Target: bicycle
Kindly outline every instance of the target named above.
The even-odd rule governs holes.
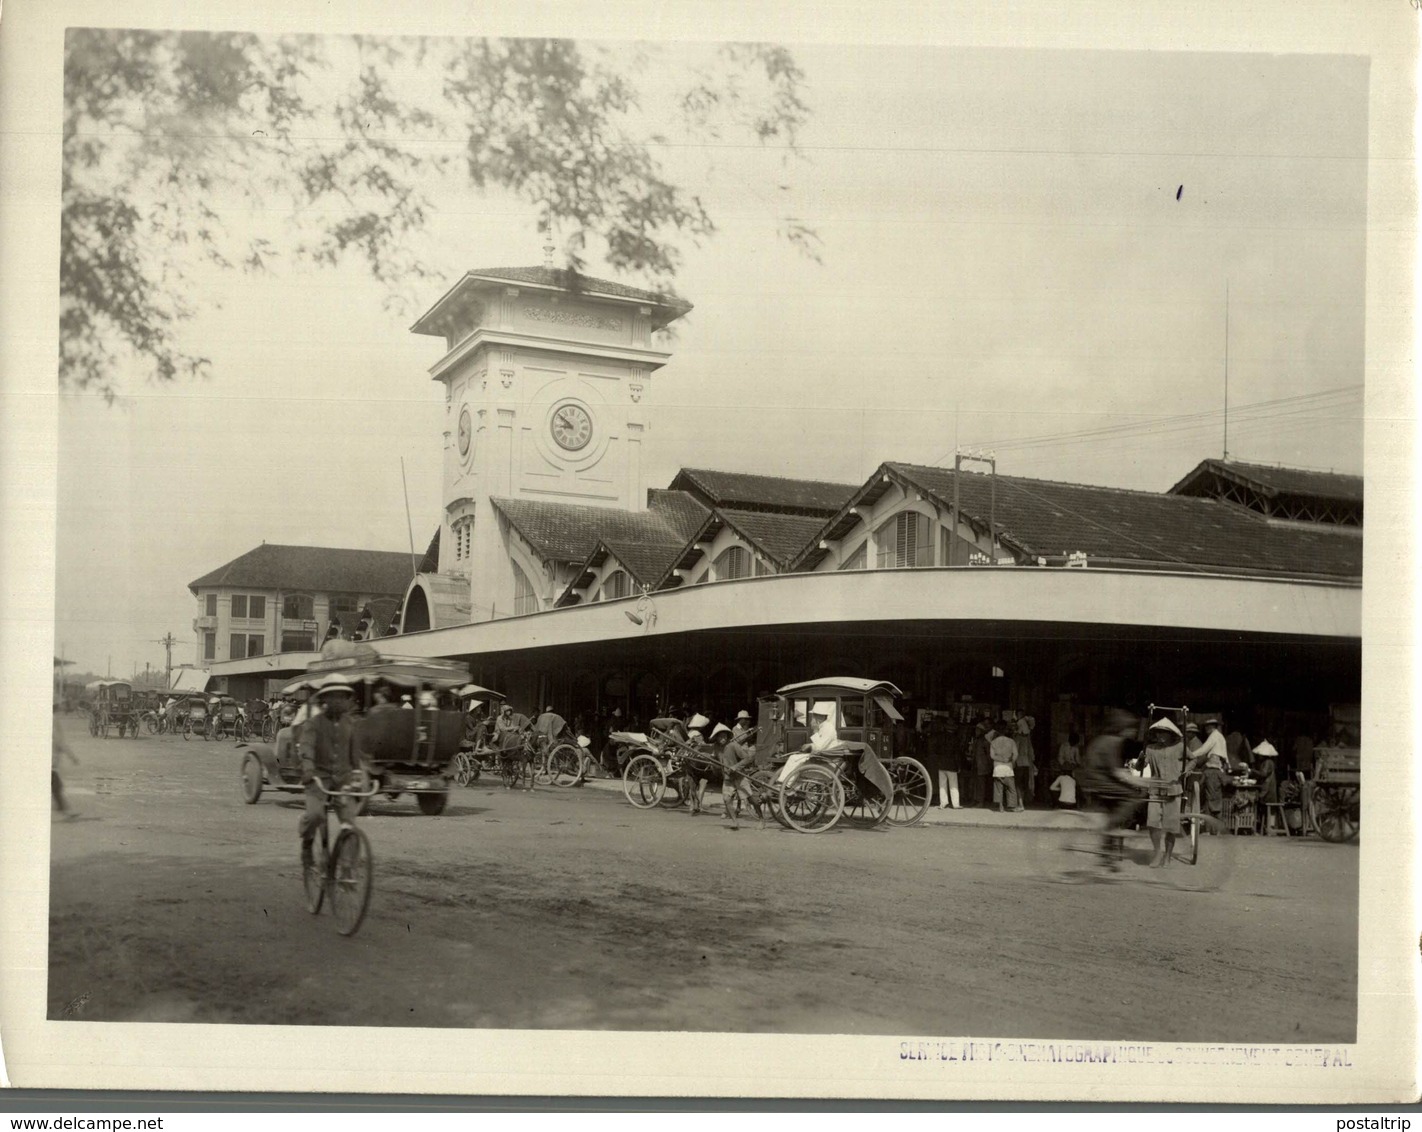
[[[359,928],[368,909],[373,883],[373,856],[369,840],[364,831],[354,825],[340,824],[333,844],[330,840],[330,817],[339,798],[368,799],[377,791],[373,781],[365,791],[346,789],[330,790],[318,779],[315,784],[326,797],[322,821],[312,842],[312,859],[301,863],[307,911],[314,915],[319,914],[329,892],[332,913],[339,933],[344,936],[353,935]]]
[[[1145,865],[1154,855],[1154,849],[1142,832],[1123,829],[1107,830],[1109,813],[1068,810],[1054,812],[1063,826],[1032,836],[1029,843],[1038,873],[1050,880],[1062,883],[1082,884],[1146,878],[1187,891],[1215,891],[1233,872],[1234,845],[1219,820],[1200,811],[1198,788],[1188,796],[1189,808],[1180,814],[1181,832],[1164,867],[1149,870]],[[1160,802],[1169,798],[1167,783],[1155,784],[1145,778],[1142,800]],[[1202,850],[1201,835],[1216,838],[1208,850]]]

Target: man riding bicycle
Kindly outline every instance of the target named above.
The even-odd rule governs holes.
[[[1136,736],[1139,725],[1136,715],[1113,708],[1107,715],[1105,730],[1094,738],[1086,749],[1079,774],[1079,784],[1088,795],[1092,808],[1107,814],[1102,843],[1103,862],[1106,868],[1117,871],[1124,846],[1123,830],[1148,792],[1125,768],[1124,752],[1126,741]]]
[[[324,821],[328,795],[321,789],[322,784],[329,790],[344,786],[362,772],[356,749],[354,728],[347,716],[354,703],[351,687],[340,684],[331,684],[316,691],[308,702],[312,713],[301,725],[298,739],[301,764],[301,782],[304,786],[305,809],[299,823],[302,863],[312,863],[312,840]],[[335,797],[334,802],[342,827],[353,826],[359,801],[348,797]]]

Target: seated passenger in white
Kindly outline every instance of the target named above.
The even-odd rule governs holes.
[[[835,721],[835,703],[831,701],[822,701],[814,704],[807,714],[810,731],[809,744],[798,753],[790,756],[776,781],[784,781],[815,753],[819,753],[837,746],[839,741]]]

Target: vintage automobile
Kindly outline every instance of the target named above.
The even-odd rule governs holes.
[[[369,644],[335,640],[323,647],[321,658],[310,665],[306,674],[284,687],[282,695],[303,698],[333,683],[351,688],[356,704],[353,719],[360,762],[379,793],[393,800],[406,793],[413,795],[422,814],[436,815],[444,811],[453,779],[454,766],[464,735],[464,722],[453,692],[470,681],[467,667],[454,661],[384,655]],[[265,788],[285,792],[302,792],[299,747],[301,711],[297,723],[278,732],[275,745],[245,743],[239,772],[243,801],[254,805]],[[410,707],[376,702],[378,688],[400,695],[410,695]]]
[[[121,739],[126,734],[137,738],[139,727],[139,714],[131,683],[121,680],[106,680],[93,681],[85,687],[85,695],[89,705],[89,730],[91,735],[107,738],[112,727]]]

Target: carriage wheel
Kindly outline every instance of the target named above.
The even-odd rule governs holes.
[[[635,756],[628,762],[623,775],[624,793],[630,803],[636,808],[647,809],[658,806],[667,790],[667,779],[661,764],[653,755],[643,753]]]
[[[926,768],[916,760],[908,757],[898,757],[890,760],[887,768],[894,785],[894,793],[887,820],[892,826],[912,826],[921,821],[928,811],[932,797],[932,783]]]
[[[807,764],[797,769],[780,787],[779,809],[790,828],[803,833],[817,833],[833,828],[843,812],[845,800],[844,790],[835,773],[824,766]]]
[[[1327,841],[1338,843],[1354,840],[1360,835],[1360,788],[1354,786],[1316,785],[1311,792],[1311,819],[1320,836]]]
[[[572,787],[581,781],[583,776],[582,766],[581,749],[569,743],[563,743],[553,748],[548,757],[548,765],[550,769],[552,784],[562,787]]]
[[[846,795],[843,819],[858,828],[872,828],[880,824],[889,816],[891,808],[890,798],[885,797],[872,783],[862,782],[852,795]]]
[[[99,726],[98,717],[91,713],[89,720],[89,731],[92,737],[98,737],[99,731]]]

